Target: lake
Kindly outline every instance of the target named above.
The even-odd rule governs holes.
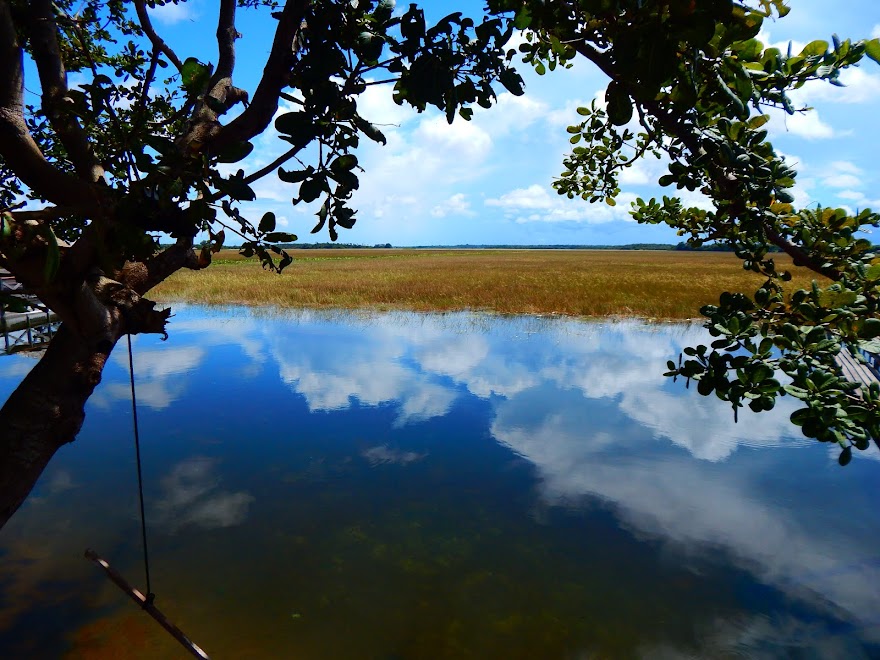
[[[880,657],[880,456],[874,446],[841,469],[835,448],[804,439],[787,419],[797,403],[786,396],[770,414],[733,416],[728,406],[662,376],[666,361],[705,335],[699,326],[480,315],[360,314],[177,307],[167,343],[151,336],[133,338],[153,588],[157,606],[214,658],[368,658],[807,657]],[[186,658],[173,640],[82,556],[91,546],[141,589],[144,585],[125,342],[121,342],[87,408],[87,420],[78,439],[58,452],[27,502],[0,534],[0,655],[9,658]],[[0,402],[34,364],[30,356],[0,356]]]

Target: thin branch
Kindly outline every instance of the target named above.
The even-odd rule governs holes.
[[[0,154],[19,179],[32,190],[44,198],[60,205],[69,205],[94,209],[99,196],[95,188],[60,170],[47,161],[28,130],[23,113],[23,93],[24,87],[23,54],[8,2],[0,0]]]
[[[145,0],[134,0],[137,15],[142,29],[152,43],[154,48],[165,54],[178,70],[182,70],[183,65],[180,59],[174,52],[155,31],[150,20],[146,5]]]
[[[310,4],[309,0],[288,0],[280,16],[271,51],[266,63],[262,77],[248,107],[236,118],[226,126],[222,128],[214,140],[212,148],[219,149],[225,145],[246,141],[261,133],[268,127],[278,107],[279,93],[287,84],[287,75],[292,67],[295,58],[294,39],[301,26]]]
[[[146,75],[142,83],[142,87],[140,95],[136,102],[134,114],[134,123],[137,131],[140,127],[144,120],[149,94],[149,89],[155,76],[156,71],[160,54],[160,50],[154,47],[151,56],[151,61]]]
[[[42,89],[42,105],[58,138],[64,147],[79,176],[93,184],[103,179],[104,171],[94,153],[87,134],[70,110],[69,103],[67,77],[58,39],[58,31],[51,0],[35,0],[31,4],[31,11],[27,22],[34,59],[37,67]]]

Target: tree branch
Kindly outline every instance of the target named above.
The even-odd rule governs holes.
[[[17,34],[8,2],[0,0],[0,153],[8,166],[25,185],[42,197],[60,205],[67,205],[93,209],[98,203],[99,193],[93,186],[83,185],[82,181],[61,171],[48,162],[31,136],[23,115],[23,53]]]
[[[70,110],[69,105],[67,78],[58,40],[58,30],[50,0],[35,0],[31,4],[31,12],[28,23],[33,55],[38,71],[41,84],[43,109],[49,119],[52,126],[80,177],[93,184],[103,179],[104,171],[94,154],[86,133]]]
[[[216,83],[223,78],[232,76],[235,63],[235,49],[234,42],[240,36],[235,27],[235,20],[236,0],[221,0],[216,36],[218,44],[219,55],[218,64],[208,89],[213,88]]]
[[[300,29],[310,3],[306,0],[288,0],[281,14],[275,34],[271,51],[264,69],[263,75],[248,108],[240,115],[220,130],[213,141],[212,148],[218,149],[225,145],[246,141],[263,132],[270,123],[278,107],[279,92],[287,85],[287,75],[292,67],[295,57],[294,38]]]
[[[643,105],[659,123],[666,133],[679,139],[693,155],[698,155],[702,149],[696,134],[678,122],[654,100],[638,98],[633,87],[617,75],[607,57],[582,40],[574,45],[578,52],[592,62],[613,80],[625,86],[637,101],[636,106]],[[795,265],[804,266],[817,273],[836,281],[841,279],[842,274],[839,270],[824,265],[824,261],[814,258],[808,251],[790,241],[782,235],[768,222],[761,223],[768,240],[794,259]],[[728,178],[725,172],[711,161],[709,166],[714,169],[713,178],[716,184],[723,189],[728,199],[739,199],[741,195],[735,181]]]
[[[174,52],[155,31],[150,20],[146,5],[145,0],[135,0],[135,6],[137,15],[142,29],[152,43],[154,48],[165,54],[178,70],[182,70],[182,62]]]
[[[117,275],[117,279],[133,290],[142,295],[182,268],[197,270],[203,268],[193,248],[192,238],[181,238],[172,246],[156,254],[152,257],[142,262],[127,262]]]

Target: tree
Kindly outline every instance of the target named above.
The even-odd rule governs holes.
[[[84,407],[116,342],[127,333],[164,333],[169,314],[144,297],[152,287],[181,268],[204,269],[229,232],[238,235],[245,255],[258,255],[265,267],[280,271],[292,260],[278,245],[296,238],[276,230],[272,212],[254,221],[243,216],[236,203],[255,198],[250,184],[272,173],[295,187],[294,203],[321,202],[315,231],[327,230],[332,240],[356,221],[348,202],[358,184],[356,148],[362,138],[384,143],[382,132],[358,113],[358,97],[369,85],[390,84],[396,101],[422,111],[430,106],[467,120],[473,103],[490,107],[496,82],[514,94],[523,94],[522,78],[509,66],[518,52],[505,46],[516,27],[532,35],[519,51],[540,74],[582,56],[610,75],[606,108],[582,108],[583,122],[570,130],[576,146],[557,185],[560,193],[614,203],[618,172],[636,157],[654,151],[670,157],[670,174],[660,182],[705,192],[717,205],[712,213],[683,208],[675,198],[638,203],[634,213],[641,222],[667,222],[696,242],[711,239],[730,243],[748,267],[766,275],[767,283],[751,298],[729,294],[706,312],[719,341],[710,349],[698,347],[668,373],[698,380],[698,389],[757,410],[768,409],[783,391],[803,398],[807,406],[795,420],[809,434],[861,446],[880,429],[876,387],[857,395],[832,366],[835,351],[880,336],[876,287],[880,269],[857,228],[879,220],[867,211],[853,219],[837,211],[794,212],[789,191],[796,173],[766,143],[761,109],[771,105],[795,112],[785,92],[816,78],[833,82],[841,68],[880,54],[879,42],[814,42],[795,57],[764,49],[754,40],[764,16],[787,13],[781,0],[489,0],[489,14],[478,23],[455,12],[429,27],[415,4],[395,17],[390,0],[287,0],[220,0],[218,14],[216,67],[172,51],[151,24],[149,9],[165,0],[0,1],[0,262],[57,313],[64,323],[45,354],[0,411],[0,525],[17,509],[58,447],[74,438],[83,421]],[[260,83],[250,93],[234,85],[236,13],[254,10],[277,24]],[[246,158],[253,139],[269,127],[282,99],[297,109],[279,115],[274,125],[290,149],[257,172],[224,174],[226,165]],[[778,246],[835,283],[785,299],[768,246]],[[24,103],[24,74],[41,94],[35,106]],[[192,243],[201,230],[210,240],[197,254]],[[177,242],[161,251],[156,239],[161,232]],[[777,366],[793,380],[784,386],[773,376]],[[87,80],[78,86],[68,84],[69,71]],[[635,117],[642,131],[638,136],[625,127]]]
[[[322,201],[315,232],[325,227],[335,241],[338,227],[350,228],[356,220],[348,201],[358,184],[356,148],[362,138],[384,143],[382,132],[359,114],[357,99],[371,84],[393,84],[394,100],[420,112],[433,105],[452,118],[470,119],[473,104],[491,106],[494,80],[521,94],[523,81],[509,66],[504,46],[514,29],[500,18],[487,17],[478,23],[455,12],[431,26],[415,4],[395,17],[392,1],[289,0],[281,5],[270,0],[220,0],[218,10],[216,67],[173,51],[152,26],[149,9],[166,1],[0,0],[0,262],[64,321],[45,354],[0,411],[0,526],[16,511],[57,448],[74,439],[84,419],[84,407],[116,342],[125,334],[164,333],[170,310],[158,311],[145,294],[179,268],[205,269],[230,232],[242,239],[242,253],[259,256],[265,268],[282,271],[292,260],[277,244],[297,238],[276,230],[272,212],[255,222],[243,216],[236,203],[256,197],[250,184],[272,172],[297,190],[293,203]],[[234,85],[237,12],[257,11],[275,25],[273,42],[258,86],[249,92]],[[224,174],[223,165],[240,161],[254,148],[249,141],[269,127],[282,99],[296,108],[277,117],[274,126],[291,148],[258,172]],[[40,89],[36,105],[25,104],[25,74],[32,75],[28,90]],[[197,255],[192,242],[201,230],[210,236]],[[164,232],[177,242],[161,251],[157,237]],[[87,81],[75,87],[67,79],[72,71]]]
[[[880,351],[880,255],[859,230],[880,225],[880,215],[864,210],[851,217],[843,209],[794,209],[795,169],[773,150],[764,127],[773,108],[791,114],[810,110],[794,107],[788,93],[816,80],[839,85],[839,72],[867,57],[880,63],[880,41],[816,40],[795,54],[764,47],[756,38],[765,19],[790,12],[782,0],[589,0],[554,2],[499,0],[492,7],[513,13],[514,25],[531,33],[519,50],[540,75],[581,56],[609,76],[604,109],[594,105],[577,110],[584,120],[568,129],[574,147],[555,186],[560,194],[615,205],[620,172],[648,154],[668,159],[668,173],[659,179],[660,185],[700,192],[712,201],[713,211],[685,207],[673,196],[634,202],[632,216],[643,224],[667,223],[697,247],[710,240],[731,247],[747,268],[767,278],[752,296],[724,293],[717,304],[701,309],[714,343],[686,349],[677,362],[669,361],[667,376],[696,380],[701,395],[715,394],[732,405],[734,413],[746,404],[755,412],[773,409],[777,396],[791,395],[805,404],[790,417],[806,436],[841,445],[840,464],[849,463],[853,446],[866,450],[871,438],[880,445],[880,386],[861,387],[845,378],[834,361],[840,351]],[[777,269],[771,251],[780,249],[821,277],[809,290],[783,291],[790,274]]]

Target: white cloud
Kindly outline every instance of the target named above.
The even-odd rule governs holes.
[[[431,215],[434,217],[446,217],[447,215],[462,216],[472,216],[476,215],[472,209],[466,195],[462,193],[456,193],[431,209]]]
[[[762,28],[755,38],[764,45],[765,49],[770,48],[776,48],[784,55],[790,50],[794,56],[801,52],[806,45],[806,42],[796,40],[782,41],[778,41],[774,42],[770,34],[766,29]]]
[[[861,186],[862,180],[858,177],[851,174],[841,173],[833,174],[824,178],[823,183],[829,187],[840,188],[849,188]]]
[[[247,517],[250,505],[256,499],[246,491],[231,492],[219,489],[220,479],[217,473],[218,460],[212,458],[196,456],[176,464],[161,481],[163,496],[156,505],[157,514],[160,524],[172,533],[188,525],[209,529],[229,527],[241,524]]]
[[[864,173],[858,166],[848,161],[833,161],[829,166],[829,173],[823,177],[822,183],[828,187],[845,189],[860,188],[864,185]]]
[[[163,5],[153,7],[148,9],[151,18],[166,25],[170,25],[178,23],[185,20],[195,20],[198,16],[198,12],[191,2],[185,2],[173,3],[169,2]]]
[[[493,107],[487,110],[479,109],[475,113],[472,122],[483,130],[494,136],[505,136],[515,131],[522,132],[537,121],[548,116],[550,110],[546,103],[532,98],[527,95],[517,96],[506,92],[499,94]]]
[[[157,350],[138,350],[136,340],[134,354],[134,367],[137,403],[158,410],[166,408],[183,394],[189,381],[186,375],[193,372],[204,359],[205,350],[204,346],[195,346],[164,348]],[[127,379],[128,365],[128,353],[120,348],[114,352],[112,359],[124,370],[126,377],[125,381],[103,382],[92,396],[91,400],[92,404],[107,408],[112,400],[122,400],[129,399],[131,395],[130,386]]]
[[[841,135],[828,124],[823,122],[817,110],[812,110],[804,112],[798,112],[793,115],[789,115],[780,110],[771,110],[769,114],[771,118],[768,127],[774,135],[789,134],[804,138],[808,140],[818,140],[829,139]]]
[[[598,224],[616,221],[630,220],[629,209],[636,196],[631,193],[621,193],[617,199],[617,206],[611,207],[604,203],[591,204],[579,198],[571,199],[558,195],[539,184],[533,184],[525,188],[515,189],[498,197],[485,200],[486,206],[503,208],[506,215],[521,224],[531,222],[571,222],[593,224]]]
[[[874,27],[871,34],[872,38],[880,38],[880,24],[878,24],[874,26]]]
[[[880,210],[880,199],[871,199],[861,191],[849,190],[844,190],[837,193],[838,198],[854,202],[859,209],[870,208],[876,210]]]
[[[823,81],[814,81],[807,84],[802,88],[792,93],[792,98],[796,103],[811,104],[819,102],[854,104],[873,102],[880,99],[880,75],[868,73],[863,67],[850,67],[841,72],[839,80],[844,86],[843,87],[835,86]]]

